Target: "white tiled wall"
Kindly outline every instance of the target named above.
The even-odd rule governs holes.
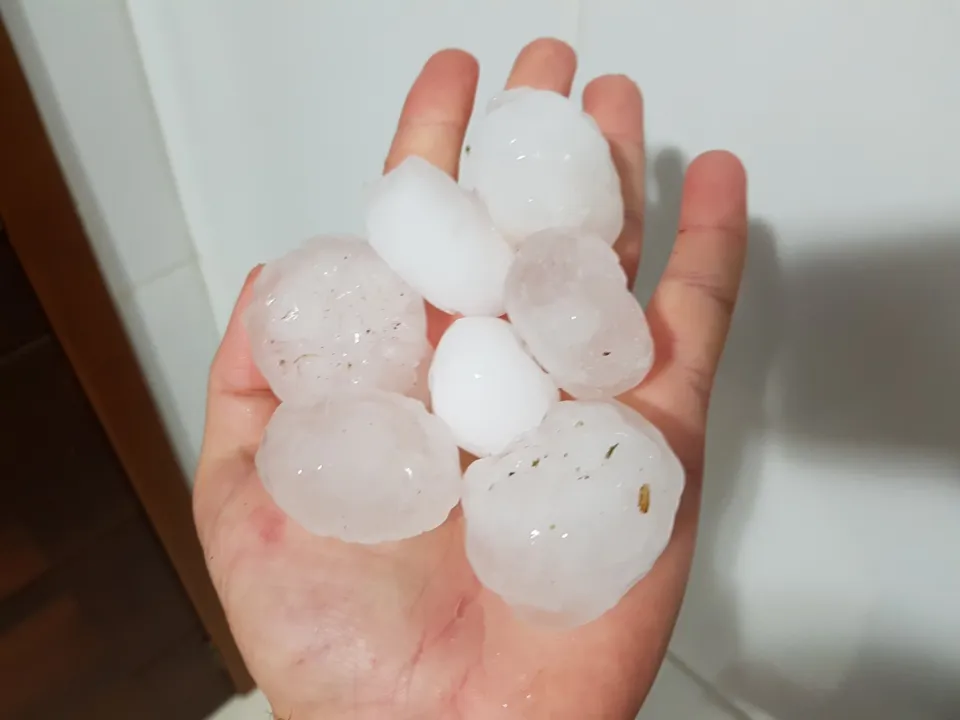
[[[197,264],[191,262],[138,287],[119,303],[136,348],[141,349],[146,377],[153,388],[175,446],[187,467],[194,466],[199,456],[204,420],[206,388],[209,362],[216,350],[218,333],[214,323],[202,274]]]
[[[433,1],[269,4],[252,0],[186,2],[105,0],[83,5],[52,0],[23,0],[2,5],[114,295],[118,298],[184,464],[194,462],[202,419],[199,388],[237,289],[247,269],[322,230],[358,230],[362,184],[377,175],[404,92],[425,57],[442,46],[464,46],[482,60],[481,98],[502,83],[516,49],[539,34],[571,40],[580,54],[583,81],[600,72],[625,72],[639,81],[646,97],[650,187],[641,295],[648,293],[669,250],[684,163],[706,148],[726,146],[744,157],[751,177],[752,243],[743,297],[713,404],[700,550],[672,650],[680,664],[666,664],[643,718],[751,717],[784,720],[930,720],[960,715],[960,571],[953,548],[960,542],[960,452],[957,448],[960,278],[960,143],[958,8],[949,2],[845,3],[823,0],[790,5],[751,0],[646,3],[627,0]]]

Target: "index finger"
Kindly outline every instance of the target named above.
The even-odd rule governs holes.
[[[472,111],[479,73],[477,61],[465,51],[449,49],[438,52],[427,61],[413,85],[406,99],[392,144],[385,163],[384,172],[388,172],[412,154],[421,157],[453,176],[457,175],[462,143]]]

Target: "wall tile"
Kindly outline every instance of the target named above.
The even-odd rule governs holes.
[[[743,716],[725,702],[714,692],[704,687],[702,683],[692,677],[687,670],[676,664],[669,657],[661,668],[651,692],[636,720],[744,720]]]
[[[218,344],[219,335],[210,312],[202,276],[196,264],[190,264],[135,290],[120,302],[121,311],[153,394],[186,474],[190,480],[200,453],[205,413],[205,401],[208,370]]]
[[[270,706],[265,697],[258,690],[245,696],[234,698],[211,716],[208,720],[262,720],[273,716]]]

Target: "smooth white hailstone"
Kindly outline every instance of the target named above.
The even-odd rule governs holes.
[[[268,424],[255,462],[265,488],[283,511],[311,533],[357,543],[376,543],[409,538],[439,526],[459,500],[462,480],[457,447],[444,423],[428,413],[421,402],[394,393],[355,391],[330,395],[311,406],[280,405]]]
[[[286,403],[310,404],[329,392],[351,388],[378,389],[406,393],[415,385],[419,365],[429,353],[423,297],[400,279],[363,239],[344,236],[321,236],[263,267],[254,285],[253,297],[245,315],[253,360],[276,395]]]
[[[411,156],[377,182],[370,193],[366,211],[366,220],[369,242],[392,269],[438,308],[450,313],[497,316],[503,313],[503,285],[513,257],[512,249],[495,228],[485,209],[474,194],[459,186],[453,178],[420,157]]]
[[[507,91],[490,102],[486,116],[480,119],[464,161],[464,174],[485,204],[497,228],[515,245],[540,230],[561,228],[582,229],[613,245],[622,230],[624,211],[619,179],[607,142],[592,117],[582,111],[577,103],[555,92],[525,88]]]
[[[466,554],[479,580],[522,615],[538,621],[567,626],[590,622],[614,606],[629,589],[649,572],[669,541],[684,484],[683,468],[661,433],[640,414],[617,402],[567,401],[555,405],[537,428],[524,435],[499,455],[474,461],[466,471],[462,502],[466,525]]]
[[[558,390],[550,379],[526,352],[512,327],[500,318],[459,318],[446,330],[436,349],[429,372],[429,384],[433,412],[448,424],[459,446],[476,455],[481,456],[499,452],[517,437],[539,424],[547,411],[559,398]]]
[[[627,279],[614,250],[594,236],[563,231],[545,231],[532,236],[520,247],[506,283],[505,302],[510,321],[533,355],[559,386],[576,398],[585,399],[611,398],[634,387],[647,375],[654,361],[653,342],[642,307],[627,287]]]

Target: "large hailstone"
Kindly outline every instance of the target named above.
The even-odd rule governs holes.
[[[446,330],[437,347],[429,371],[429,384],[433,412],[448,424],[459,446],[476,455],[481,456],[499,452],[518,436],[539,424],[548,410],[560,398],[556,386],[527,353],[510,324],[498,318],[475,317],[458,319]]]
[[[653,343],[643,309],[627,287],[627,279],[614,249],[592,235],[562,231],[544,231],[528,238],[519,249],[506,283],[505,302],[509,318],[535,358],[561,388],[579,399],[611,398],[636,386],[648,372],[653,362]]]
[[[348,388],[375,389],[406,393],[416,385],[418,369],[429,353],[424,299],[394,273],[366,242],[354,237],[326,236],[310,240],[302,247],[264,266],[255,283],[253,297],[245,315],[253,360],[277,396],[286,403],[310,404],[329,392]]]
[[[503,313],[503,285],[513,257],[511,248],[495,228],[486,210],[474,194],[460,187],[453,178],[420,157],[411,156],[377,182],[369,196],[366,212],[367,231],[370,244],[395,272],[415,288],[433,305],[449,313],[498,316]]]
[[[466,524],[466,552],[478,579],[524,616],[564,626],[587,623],[612,608],[635,583],[647,574],[669,542],[684,483],[683,468],[660,432],[640,414],[617,402],[565,401],[553,406],[541,424],[495,456],[475,461],[466,471],[462,503]]]
[[[486,116],[479,121],[464,161],[464,172],[485,204],[497,228],[515,244],[532,234],[545,229],[578,228],[595,235],[612,245],[622,230],[624,211],[619,179],[607,142],[594,120],[573,101],[558,93],[528,88],[519,88],[505,92],[490,103]]]
[[[255,461],[262,482],[279,507],[311,533],[357,543],[377,543],[408,538],[439,526],[459,500],[462,482],[458,450],[448,429],[418,401],[395,393],[354,391],[329,395],[312,406],[281,404],[268,424]]]

